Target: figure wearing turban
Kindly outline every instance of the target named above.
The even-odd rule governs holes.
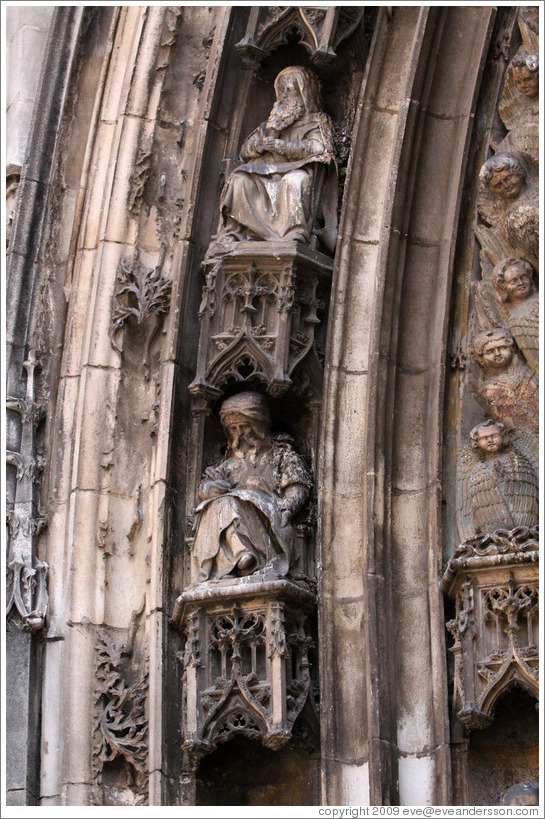
[[[293,240],[308,244],[316,232],[327,251],[334,252],[337,235],[337,204],[338,190],[331,120],[321,109],[319,80],[305,67],[293,66],[280,71],[275,81],[276,101],[267,121],[261,124],[245,141],[241,150],[242,164],[233,171],[226,183],[220,204],[221,218],[220,228],[207,253],[208,258],[231,249],[234,242],[242,240]]]
[[[220,419],[228,438],[228,448],[225,460],[206,470],[198,489],[199,504],[196,508],[197,524],[193,553],[197,566],[197,583],[220,579],[227,576],[244,576],[269,566],[280,576],[300,572],[302,555],[298,554],[296,529],[291,521],[307,501],[312,481],[306,466],[288,442],[274,439],[270,432],[269,407],[261,393],[243,392],[224,400],[220,412]]]

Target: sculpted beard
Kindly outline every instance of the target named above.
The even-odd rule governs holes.
[[[275,102],[272,109],[267,122],[267,127],[276,131],[282,131],[300,119],[304,112],[304,103],[300,100],[293,99],[289,100],[281,100]]]
[[[261,443],[262,439],[253,429],[249,431],[233,431],[230,436],[230,449],[234,456],[241,458],[254,455],[257,451]]]

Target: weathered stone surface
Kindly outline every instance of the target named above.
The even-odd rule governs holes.
[[[484,422],[472,393],[471,345],[479,332],[503,328],[514,336],[513,354],[536,382],[536,283],[520,309],[496,297],[494,264],[535,256],[536,94],[515,84],[517,58],[540,51],[532,13],[505,6],[276,8],[241,6],[103,6],[56,10],[26,162],[11,171],[10,269],[8,287],[8,472],[13,535],[24,510],[33,537],[24,541],[27,559],[48,564],[46,629],[37,637],[17,631],[14,609],[9,624],[10,804],[78,805],[439,805],[497,800],[512,782],[536,777],[534,601],[538,560],[530,529],[508,531],[477,520],[483,505],[467,492],[461,507],[472,525],[460,546],[454,533],[455,485],[477,476],[456,457],[470,429]],[[305,184],[336,155],[340,180],[339,237],[319,250],[318,204],[293,223],[301,234],[271,241],[255,232],[223,248],[213,241],[222,204],[272,224],[271,203],[263,204],[267,173],[242,208],[239,195],[252,188],[239,161],[257,162],[248,146],[273,106],[275,78],[292,78],[294,97],[306,96],[307,73],[285,67],[312,64],[324,96],[314,112],[326,135],[310,168],[297,143],[281,161],[267,150],[267,172],[285,160],[303,211],[312,199]],[[206,510],[218,509],[227,496],[198,498],[201,475],[226,463],[221,403],[247,391],[269,396],[272,438],[302,466],[294,483],[282,466],[273,481],[257,468],[244,490],[267,500],[268,515],[244,497],[228,503],[251,547],[228,554],[226,577],[219,579],[226,529],[205,524]],[[535,446],[518,424],[521,406],[535,425],[535,405],[517,390],[519,369],[510,380],[515,465],[491,458],[496,490],[507,488],[521,506],[523,457],[534,470]],[[526,167],[524,187],[508,205],[485,196],[477,180],[483,164],[496,153],[511,153]],[[38,49],[46,11],[24,7],[8,15],[12,58],[25,38]],[[442,586],[456,598],[445,604],[455,637],[454,710],[449,716],[449,674],[440,583],[443,550],[451,555]],[[37,350],[36,401],[47,410],[31,436],[24,422],[29,350]],[[21,85],[7,101],[24,125],[29,99]],[[235,465],[245,467],[260,456],[252,441]],[[200,501],[200,541],[186,519]],[[284,494],[296,489],[304,506],[283,507]],[[272,537],[272,519],[280,518],[285,533]],[[520,718],[518,726],[505,715],[504,703]],[[258,564],[238,567],[246,551]]]

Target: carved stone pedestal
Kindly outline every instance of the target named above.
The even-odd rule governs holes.
[[[182,733],[185,770],[182,776],[188,789],[201,757],[238,734],[258,740],[274,751],[286,744],[294,734],[317,747],[319,734],[309,655],[313,651],[312,617],[315,607],[315,595],[306,584],[275,577],[272,573],[258,572],[250,577],[209,582],[188,588],[176,601],[172,622],[184,633],[185,645],[181,658],[183,665],[183,702]]]
[[[442,590],[456,600],[456,617],[446,624],[454,639],[451,649],[455,659],[454,680],[454,701],[458,719],[470,730],[484,727],[492,721],[497,700],[516,683],[538,698],[538,595],[539,579],[538,528],[520,527],[510,531],[498,531],[491,535],[479,535],[459,545],[448,565],[442,581]]]
[[[237,383],[254,377],[264,384],[271,395],[280,396],[291,386],[293,373],[304,361],[308,379],[319,390],[322,378],[321,351],[317,345],[317,327],[325,324],[321,317],[326,311],[332,272],[332,259],[300,243],[292,241],[242,241],[233,244],[233,249],[223,256],[204,262],[205,282],[200,310],[201,330],[196,377],[190,387],[191,392],[211,400],[217,398],[228,383]]]

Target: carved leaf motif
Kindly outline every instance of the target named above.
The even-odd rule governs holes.
[[[132,263],[124,259],[120,264],[118,289],[114,298],[114,307],[112,337],[112,343],[119,352],[122,352],[117,342],[117,336],[119,332],[131,318],[139,325],[143,325],[150,316],[158,316],[168,312],[172,283],[161,274],[160,268],[146,268],[137,261]]]
[[[98,684],[95,693],[95,697],[98,714],[95,729],[93,756],[94,779],[99,782],[103,764],[119,757],[123,757],[135,772],[136,790],[140,797],[138,804],[143,804],[147,794],[147,758],[148,748],[147,741],[148,723],[145,711],[148,683],[148,672],[139,680],[130,686],[126,684],[123,671],[124,660],[128,657],[129,651],[123,646],[117,648],[106,632],[101,631],[98,638],[97,655],[98,662],[97,675]]]

